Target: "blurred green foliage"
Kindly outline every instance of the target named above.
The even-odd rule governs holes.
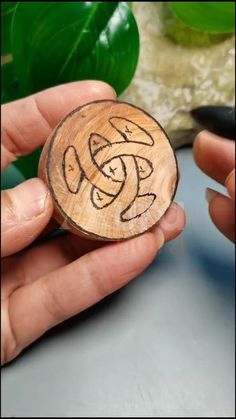
[[[89,79],[103,80],[113,86],[118,95],[128,87],[134,75],[138,60],[139,52],[139,36],[137,24],[132,12],[130,3],[124,2],[1,2],[2,41],[1,48],[2,55],[9,54],[11,62],[5,62],[2,66],[1,80],[2,84],[1,103],[5,103],[23,97],[52,86],[71,81]],[[20,158],[15,164],[26,178],[36,176],[40,149],[28,156]]]

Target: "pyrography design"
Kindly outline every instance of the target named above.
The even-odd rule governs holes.
[[[109,118],[109,122],[116,131],[118,135],[118,140],[112,141],[97,133],[91,133],[87,141],[87,145],[82,154],[80,154],[73,145],[69,145],[65,150],[63,155],[62,168],[64,180],[68,191],[73,194],[79,194],[83,182],[87,182],[91,185],[90,198],[93,206],[98,210],[102,210],[112,204],[116,200],[118,200],[124,185],[132,175],[132,187],[130,191],[130,202],[120,211],[120,222],[126,222],[141,216],[151,207],[157,197],[155,193],[140,194],[140,185],[148,179],[153,172],[153,166],[151,160],[142,156],[144,147],[151,147],[155,144],[151,134],[134,122],[128,119],[116,116]],[[79,173],[76,179],[72,176],[76,166],[76,173]],[[128,211],[134,209],[136,211]]]

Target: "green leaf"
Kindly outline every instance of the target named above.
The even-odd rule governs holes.
[[[217,44],[223,41],[233,34],[214,34],[205,32],[201,32],[194,29],[190,28],[184,24],[178,19],[173,15],[166,21],[165,28],[165,32],[168,37],[173,41],[178,44],[187,47],[207,47],[212,45]]]
[[[1,2],[1,55],[9,54],[11,51],[10,34],[10,30],[12,19],[16,6],[17,2]]]
[[[20,98],[19,84],[15,75],[13,66],[13,62],[9,62],[4,64],[1,66],[1,103],[3,104],[17,99]]]
[[[37,177],[39,159],[42,151],[42,147],[41,147],[35,151],[27,156],[23,156],[14,162],[13,163],[14,165],[24,177],[26,179],[32,178],[33,177]]]
[[[1,174],[1,189],[7,189],[12,188],[21,183],[25,180],[24,176],[20,173],[18,169],[12,164],[10,164]]]
[[[1,13],[2,15],[6,15],[10,13],[14,10],[17,3],[18,2],[9,1],[11,2],[6,1],[2,1],[1,4]]]
[[[190,28],[201,31],[214,34],[227,33],[233,33],[235,30],[235,2],[207,2],[203,1],[201,2],[168,2],[169,7],[172,13],[184,24]]]
[[[26,95],[58,84],[76,80],[91,79],[96,79],[105,81],[112,85],[119,95],[128,86],[135,72],[139,51],[139,37],[137,25],[129,5],[125,2],[22,2],[17,5],[12,24],[12,46],[15,70],[22,88],[22,95]]]

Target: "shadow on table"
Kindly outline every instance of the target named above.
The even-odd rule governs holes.
[[[228,293],[234,298],[234,294],[235,282],[234,280],[235,276],[235,259],[229,260],[230,259],[225,259],[224,255],[217,254],[213,251],[209,253],[209,248],[205,249],[197,243],[190,246],[189,250],[192,254],[192,258],[194,257],[198,264],[199,268],[203,271],[204,275],[203,276],[205,280],[209,281],[217,287],[221,292]]]

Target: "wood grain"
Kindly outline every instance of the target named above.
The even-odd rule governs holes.
[[[39,164],[39,176],[47,183],[52,195],[55,205],[54,217],[64,227],[68,228],[75,233],[93,239],[111,241],[126,239],[136,236],[148,230],[158,222],[172,202],[178,184],[178,169],[174,152],[165,133],[159,124],[149,115],[142,110],[132,105],[123,102],[103,100],[89,103],[73,111],[59,124],[45,144]]]

